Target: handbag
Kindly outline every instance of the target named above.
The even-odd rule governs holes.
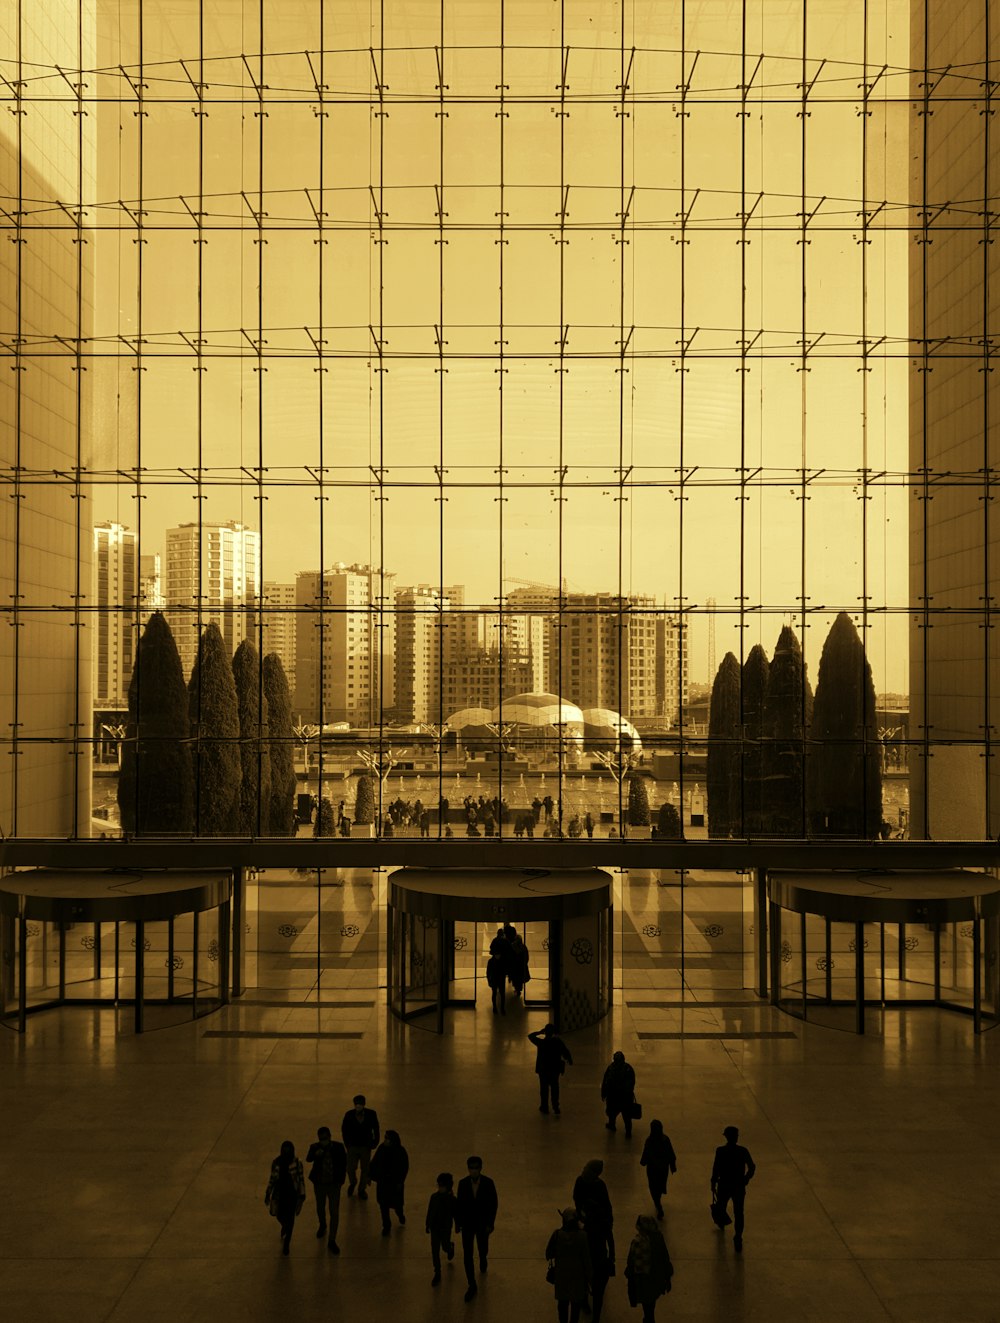
[[[633,1100],[630,1107],[631,1118],[637,1120],[642,1118],[642,1104],[634,1100]]]
[[[546,1282],[549,1284],[554,1284],[556,1279],[556,1269],[554,1261],[550,1260],[547,1267],[546,1276]]]
[[[731,1224],[732,1220],[725,1208],[714,1196],[710,1208],[710,1213],[713,1221],[717,1227],[721,1229],[726,1227]]]

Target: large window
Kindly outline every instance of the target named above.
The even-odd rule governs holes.
[[[984,4],[953,6],[889,0],[490,3],[343,3],[339,0],[28,0],[1,18],[2,324],[3,703],[0,827],[20,836],[117,831],[119,767],[152,756],[132,690],[139,635],[162,612],[188,684],[206,626],[216,624],[228,655],[279,656],[289,683],[289,719],[278,729],[260,703],[227,735],[190,710],[194,778],[216,763],[208,742],[240,741],[259,767],[270,739],[291,753],[300,793],[354,814],[360,772],[374,785],[374,830],[421,830],[418,799],[435,834],[468,830],[463,801],[497,800],[495,830],[513,833],[536,799],[554,798],[554,833],[645,829],[628,810],[630,783],[641,779],[657,829],[700,834],[887,835],[915,831],[970,838],[988,831],[992,672],[992,68]],[[809,786],[844,781],[860,786],[855,813]],[[768,700],[767,677],[782,662],[785,690]],[[269,831],[266,809],[232,829]],[[824,705],[820,659],[833,648]],[[790,792],[773,812],[774,777]]]

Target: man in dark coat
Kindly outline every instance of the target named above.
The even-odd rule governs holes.
[[[727,1142],[716,1150],[711,1179],[713,1199],[724,1211],[731,1199],[733,1207],[734,1235],[734,1250],[742,1252],[742,1238],[744,1226],[744,1204],[746,1188],[755,1173],[755,1165],[748,1150],[738,1144],[739,1130],[734,1126],[727,1126],[723,1132]]]
[[[376,1111],[367,1108],[365,1095],[355,1095],[353,1108],[345,1114],[342,1123],[342,1136],[346,1149],[348,1169],[348,1196],[353,1195],[357,1183],[358,1197],[363,1200],[367,1199],[366,1189],[370,1179],[369,1172],[372,1151],[379,1143],[380,1129]]]
[[[540,1096],[540,1111],[549,1114],[549,1098],[551,1094],[552,1109],[556,1115],[560,1115],[559,1098],[559,1083],[565,1062],[573,1064],[571,1053],[557,1033],[555,1025],[550,1022],[540,1031],[531,1032],[527,1038],[536,1048],[536,1060],[535,1071],[539,1078]]]
[[[615,1249],[613,1233],[613,1212],[609,1193],[602,1177],[604,1165],[599,1158],[587,1162],[574,1185],[573,1194],[574,1205],[581,1216],[589,1247],[592,1269],[592,1323],[599,1323],[607,1283],[614,1270]]]
[[[631,1137],[633,1114],[633,1109],[635,1102],[635,1071],[626,1060],[622,1051],[614,1052],[612,1061],[606,1070],[602,1081],[601,1096],[605,1103],[608,1118],[606,1128],[615,1132],[617,1115],[622,1114],[626,1138]]]
[[[408,1153],[402,1145],[397,1131],[388,1128],[383,1142],[375,1152],[370,1165],[370,1175],[376,1186],[376,1198],[382,1216],[382,1235],[387,1237],[391,1233],[390,1211],[396,1212],[400,1225],[405,1225],[404,1200],[404,1187],[409,1168]]]
[[[339,1225],[340,1196],[346,1175],[346,1152],[343,1144],[333,1140],[330,1129],[324,1125],[317,1130],[317,1140],[309,1148],[306,1161],[312,1164],[308,1179],[313,1183],[319,1224],[316,1235],[319,1240],[328,1232],[328,1249],[335,1254],[340,1253],[336,1238]],[[327,1206],[329,1206],[329,1227],[328,1231]]]
[[[456,1198],[456,1228],[461,1232],[468,1288],[464,1298],[469,1302],[478,1291],[474,1261],[474,1247],[478,1248],[480,1273],[487,1272],[489,1238],[494,1228],[498,1209],[498,1198],[494,1181],[482,1174],[482,1158],[474,1154],[467,1159],[468,1175],[458,1182]]]

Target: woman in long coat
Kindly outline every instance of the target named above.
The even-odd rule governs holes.
[[[645,1142],[640,1162],[646,1169],[648,1187],[655,1206],[658,1219],[664,1217],[662,1198],[666,1192],[669,1173],[676,1174],[676,1156],[670,1139],[664,1132],[662,1122],[653,1118],[650,1123],[650,1133]]]
[[[305,1185],[302,1161],[295,1156],[294,1144],[287,1140],[282,1143],[280,1153],[273,1161],[264,1201],[280,1224],[282,1243],[282,1253],[287,1256],[296,1218],[305,1200]]]
[[[370,1176],[376,1187],[376,1198],[382,1217],[382,1236],[388,1236],[391,1231],[389,1212],[395,1211],[401,1225],[405,1224],[404,1203],[404,1188],[409,1166],[408,1153],[401,1144],[398,1132],[390,1129],[385,1132],[384,1140],[371,1159]]]
[[[562,1213],[562,1226],[551,1234],[546,1250],[546,1256],[554,1266],[554,1290],[557,1306],[559,1323],[578,1323],[582,1306],[586,1301],[592,1275],[590,1254],[587,1237],[580,1225],[576,1208],[567,1208]]]
[[[673,1269],[665,1243],[655,1217],[640,1215],[636,1221],[636,1235],[631,1242],[625,1274],[628,1284],[628,1296],[631,1307],[643,1306],[643,1323],[655,1323],[655,1306],[659,1297],[670,1290]]]

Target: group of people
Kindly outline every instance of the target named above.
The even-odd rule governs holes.
[[[506,1015],[506,987],[509,982],[516,996],[521,996],[525,985],[530,979],[529,954],[527,946],[513,925],[507,923],[499,928],[489,947],[490,953],[486,969],[486,979],[492,995],[492,1009],[494,1014]]]
[[[335,1140],[328,1126],[321,1126],[306,1155],[318,1218],[317,1240],[326,1237],[330,1253],[337,1254],[341,1191],[346,1180],[348,1195],[367,1201],[367,1187],[374,1182],[384,1236],[391,1235],[391,1212],[405,1225],[404,1194],[409,1168],[408,1154],[395,1130],[387,1130],[381,1141],[378,1117],[359,1093],[341,1121],[341,1141]],[[577,1323],[585,1310],[599,1323],[607,1284],[615,1274],[614,1213],[600,1158],[588,1161],[574,1183],[571,1206],[565,1208],[546,1245],[547,1279],[553,1286],[559,1323]],[[452,1172],[441,1171],[428,1201],[424,1228],[430,1239],[434,1287],[441,1282],[442,1250],[450,1262],[456,1255],[454,1235],[461,1235],[468,1302],[478,1293],[477,1264],[480,1276],[488,1271],[490,1237],[496,1225],[499,1203],[496,1183],[484,1173],[482,1157],[472,1154],[466,1161],[467,1174],[456,1185]],[[660,1224],[669,1177],[677,1172],[677,1154],[659,1119],[652,1119],[641,1156],[655,1215],[639,1214],[623,1268],[631,1306],[641,1306],[643,1323],[654,1323],[656,1303],[671,1287],[674,1270]],[[725,1143],[716,1149],[710,1181],[712,1219],[720,1229],[733,1225],[735,1251],[743,1251],[745,1193],[757,1169],[735,1126],[724,1128]],[[292,1141],[286,1139],[272,1164],[264,1201],[279,1224],[283,1254],[288,1256],[295,1220],[306,1201],[305,1173]],[[528,1036],[535,1048],[543,1111],[559,1112],[559,1077],[573,1058],[552,1023]],[[622,1116],[627,1138],[641,1110],[635,1102],[635,1071],[619,1051],[604,1072],[601,1090],[610,1131]]]

